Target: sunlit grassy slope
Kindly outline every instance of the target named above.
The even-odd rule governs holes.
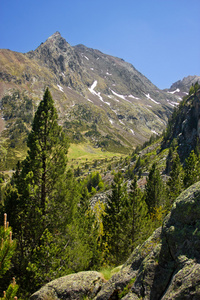
[[[83,161],[99,160],[107,158],[112,158],[113,156],[118,157],[124,156],[120,153],[115,153],[111,152],[103,151],[99,148],[95,148],[88,144],[84,143],[82,144],[71,144],[68,153],[68,158],[69,162],[74,160],[78,161],[77,160],[81,163],[85,162]]]

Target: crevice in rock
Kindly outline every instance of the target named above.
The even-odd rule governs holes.
[[[159,300],[161,300],[166,293],[173,279],[173,278],[177,271],[177,265],[172,253],[168,242],[167,237],[165,237],[166,244],[168,248],[168,252],[172,260],[173,263],[174,261],[174,266],[172,270],[171,275],[169,278],[168,283],[167,283],[165,288],[164,291],[163,291],[158,299]]]

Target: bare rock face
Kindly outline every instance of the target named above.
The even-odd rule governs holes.
[[[61,299],[82,299],[86,297],[97,300],[116,300],[120,299],[127,300],[136,300],[140,299],[151,300],[168,300],[175,299],[179,300],[190,299],[196,300],[200,299],[200,181],[182,193],[177,199],[173,206],[172,210],[165,219],[162,228],[158,228],[147,241],[137,247],[119,272],[113,276],[110,280],[104,283],[100,273],[94,272],[81,272],[77,274],[69,275],[53,281],[44,286],[41,290],[32,295],[31,300],[39,300],[50,299],[54,300]]]

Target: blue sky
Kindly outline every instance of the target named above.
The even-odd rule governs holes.
[[[200,19],[199,15],[200,11],[200,0],[94,0],[36,0],[32,1],[18,0],[0,0],[0,48],[4,48],[24,53],[35,49],[50,36],[57,31],[73,46],[79,44],[84,44],[85,46],[97,49],[105,53],[122,58],[131,64],[161,89],[170,87],[172,83],[189,75],[200,75]]]

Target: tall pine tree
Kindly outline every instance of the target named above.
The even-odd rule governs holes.
[[[127,241],[127,246],[130,250],[128,251],[133,251],[133,250],[138,244],[143,242],[149,235],[149,227],[150,219],[148,213],[148,208],[146,203],[144,200],[143,194],[137,184],[137,176],[134,176],[130,188],[129,197],[128,208],[127,229],[128,236]]]
[[[177,151],[177,146],[172,154],[171,165],[170,177],[167,182],[168,192],[169,202],[169,206],[173,204],[174,201],[179,195],[182,192],[183,188],[183,169],[181,164],[179,155]]]
[[[186,159],[184,169],[184,178],[183,180],[185,188],[187,188],[191,185],[199,180],[200,176],[200,165],[199,160],[197,156],[194,151],[195,150],[192,150],[188,158]]]
[[[163,190],[163,184],[162,179],[160,175],[160,173],[156,165],[156,163],[155,162],[152,166],[147,179],[147,183],[145,187],[145,200],[148,206],[148,209],[150,213],[153,213],[155,209],[156,208],[157,208],[162,204]]]
[[[110,259],[109,263],[116,265],[124,261],[127,253],[127,243],[126,239],[127,235],[126,227],[126,223],[128,212],[128,200],[127,189],[126,184],[123,183],[123,178],[120,172],[114,175],[114,181],[112,184],[112,192],[108,200],[107,205],[105,209],[105,214],[103,218],[103,223],[106,242],[108,243],[108,247],[110,254]]]
[[[51,245],[53,244],[52,239],[52,233],[54,237],[62,236],[65,231],[67,222],[69,223],[72,218],[73,210],[75,206],[73,202],[76,192],[71,194],[67,188],[69,182],[71,191],[76,187],[71,182],[71,175],[66,173],[67,155],[69,143],[62,130],[61,126],[58,125],[58,117],[51,94],[48,88],[47,88],[36,112],[31,131],[29,135],[27,144],[29,148],[27,157],[22,163],[17,165],[17,169],[11,181],[11,185],[7,189],[5,205],[8,210],[8,215],[13,228],[13,232],[18,242],[17,258],[15,262],[16,270],[20,278],[25,275],[28,264],[30,264],[33,256],[36,257],[37,248],[45,244],[45,237],[51,237]],[[29,282],[31,285],[31,278]]]

